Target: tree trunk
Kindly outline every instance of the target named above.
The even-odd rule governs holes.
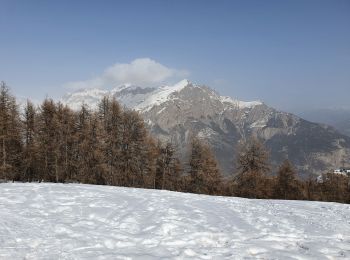
[[[5,143],[5,139],[4,136],[2,142],[3,158],[3,175],[5,179],[5,181],[7,181],[6,168],[6,148]]]
[[[57,184],[59,180],[58,171],[58,165],[57,154],[55,157],[55,174],[56,182]]]

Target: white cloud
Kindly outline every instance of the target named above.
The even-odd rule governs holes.
[[[181,79],[188,76],[190,74],[185,70],[179,70],[167,67],[149,58],[141,58],[133,60],[131,63],[118,63],[106,69],[102,74],[103,75],[84,81],[68,82],[63,86],[70,89],[102,88],[112,87],[124,84],[129,84],[147,87],[163,84]]]

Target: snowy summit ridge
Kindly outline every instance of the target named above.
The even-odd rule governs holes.
[[[71,107],[72,109],[77,110],[84,104],[88,105],[92,109],[96,108],[99,101],[105,96],[116,97],[118,101],[127,107],[141,112],[145,112],[168,101],[175,97],[174,94],[180,92],[188,87],[193,87],[202,88],[203,86],[196,85],[187,79],[184,79],[173,85],[167,85],[154,88],[146,88],[129,84],[118,86],[109,91],[100,89],[84,89],[73,93],[69,93],[64,96],[62,100],[63,103]],[[213,97],[214,98],[224,103],[230,103],[243,108],[250,107],[262,104],[262,103],[258,101],[248,102],[240,101],[227,97],[218,95],[215,91]]]

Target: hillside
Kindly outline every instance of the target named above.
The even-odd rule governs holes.
[[[234,173],[236,150],[237,144],[252,136],[257,136],[271,152],[271,162],[274,168],[288,158],[296,167],[301,174],[321,174],[343,165],[350,157],[350,137],[343,135],[330,126],[310,122],[292,114],[276,110],[259,101],[244,102],[230,97],[222,96],[214,90],[206,86],[197,85],[187,80],[183,80],[172,86],[163,86],[156,88],[145,88],[137,86],[127,85],[120,86],[109,91],[94,89],[84,90],[65,95],[62,102],[77,110],[83,102],[92,108],[96,108],[99,100],[105,95],[112,96],[128,108],[139,111],[147,123],[151,132],[155,137],[165,141],[171,141],[176,144],[183,159],[187,158],[188,145],[191,137],[195,136],[208,142],[214,151],[221,168],[226,175]]]
[[[343,204],[299,201],[252,200],[248,199],[187,194],[163,191],[74,184],[2,183],[0,187],[0,259],[257,259],[330,259],[350,257],[350,206]]]

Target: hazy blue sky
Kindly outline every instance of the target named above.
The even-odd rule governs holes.
[[[313,107],[350,106],[350,1],[323,0],[259,1],[181,1],[177,0],[147,1],[28,1],[0,0],[0,80],[6,81],[16,95],[40,99],[47,95],[58,98],[71,88],[96,86],[102,87],[125,82],[151,84],[173,82],[185,76],[194,82],[212,86],[221,93],[245,100],[259,99],[284,110],[293,110]]]

